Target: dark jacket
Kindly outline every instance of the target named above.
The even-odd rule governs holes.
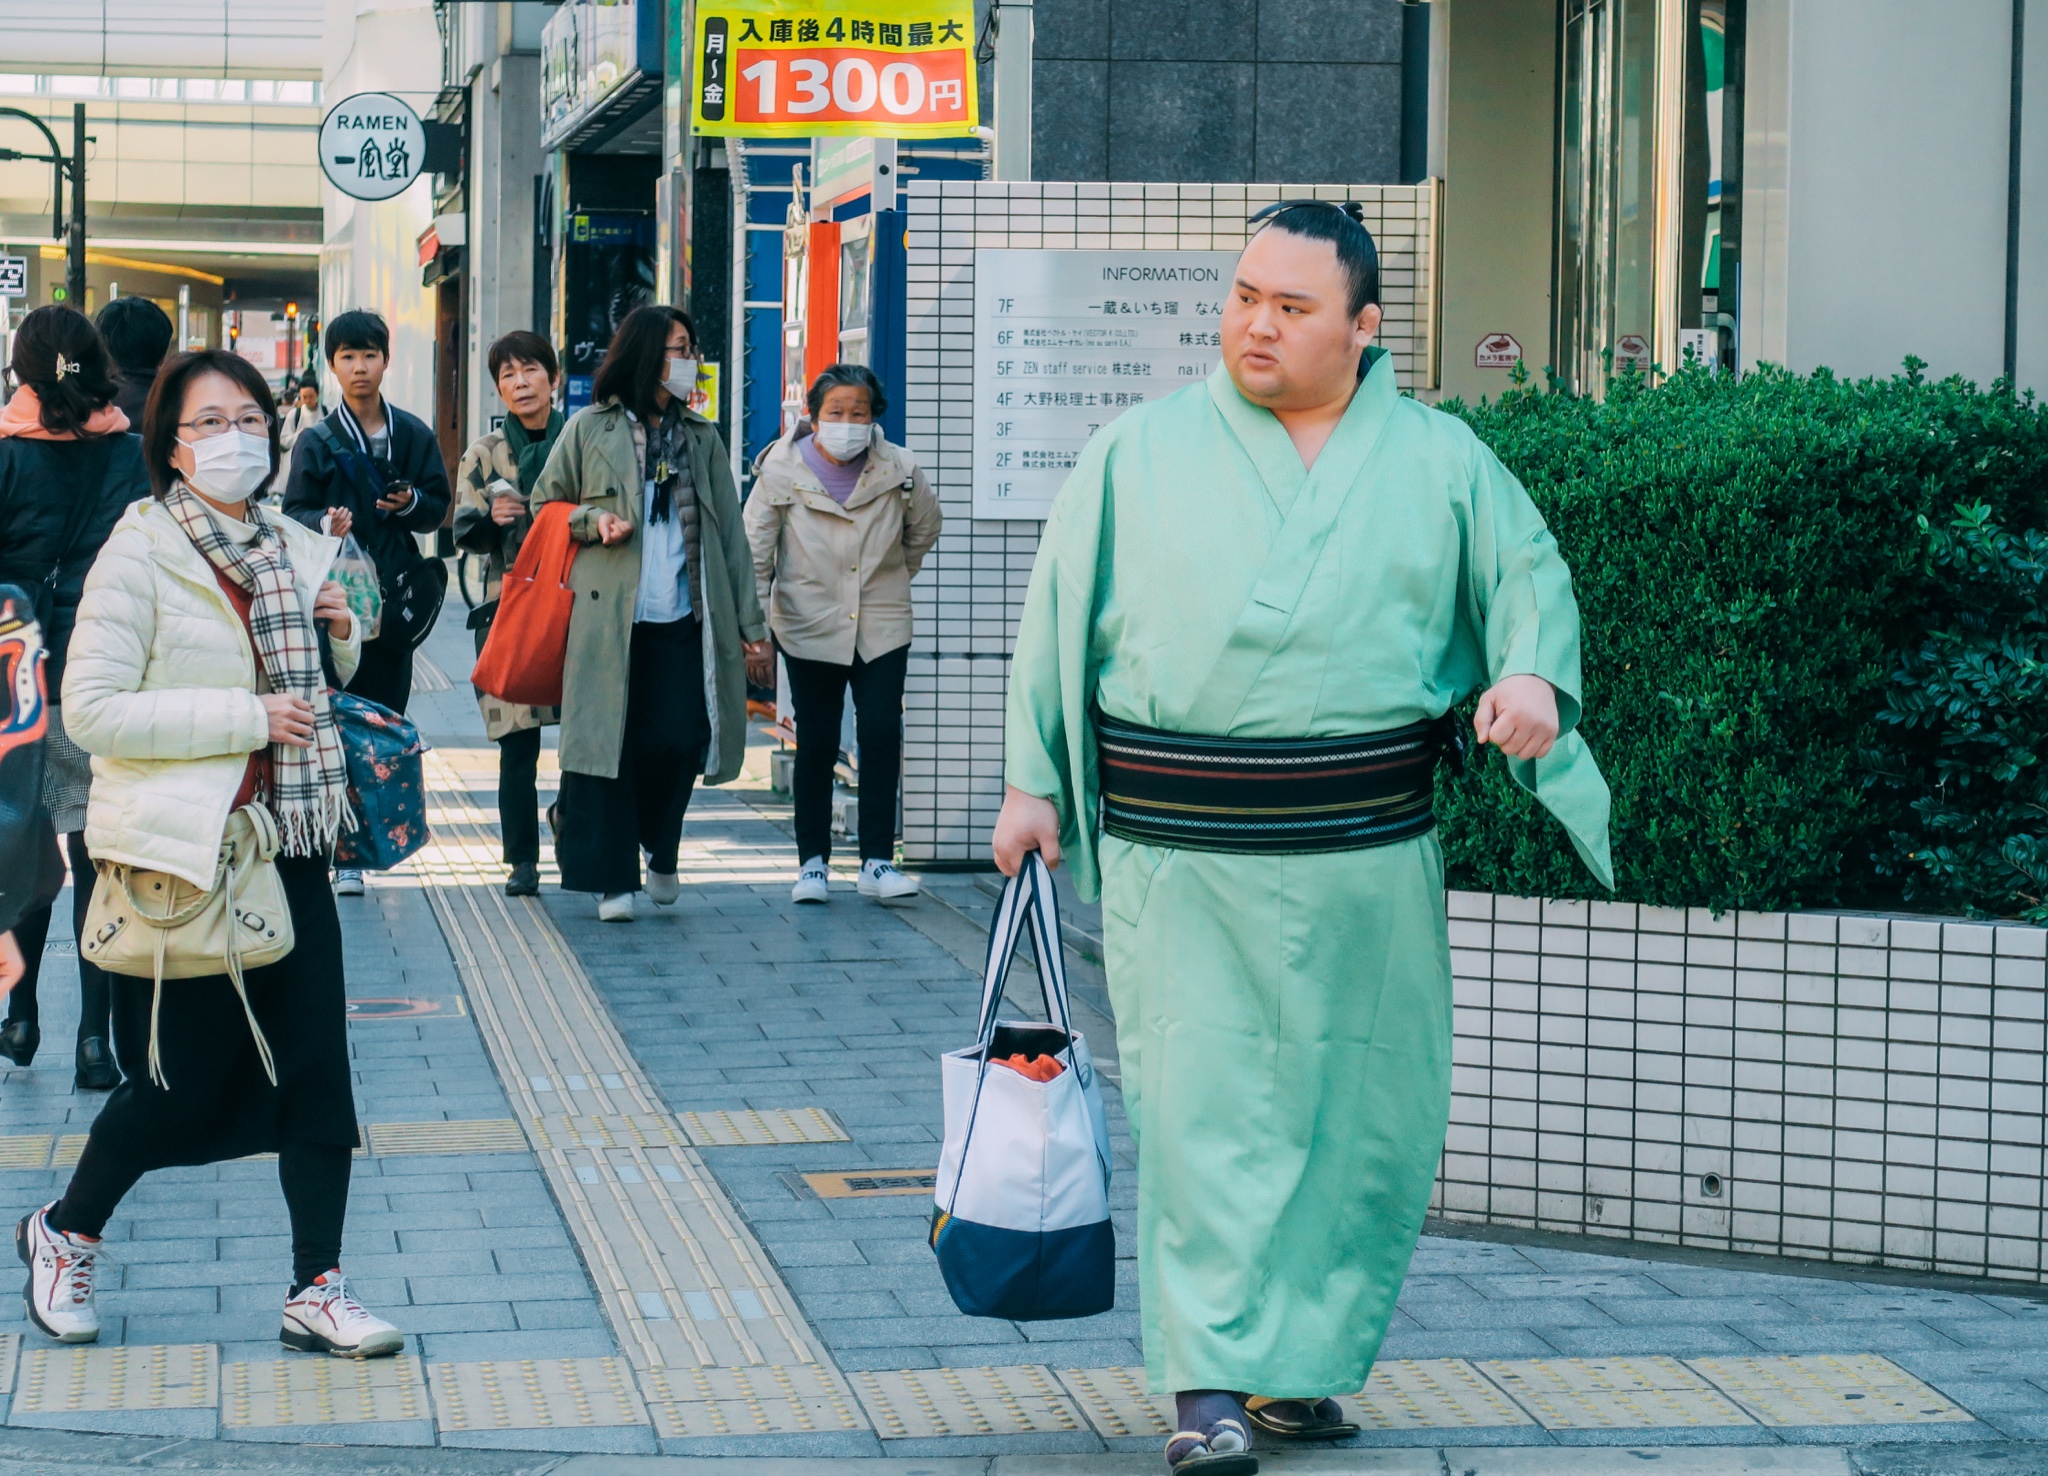
[[[47,718],[42,688],[9,680],[0,691],[0,933],[14,929],[22,916],[50,904],[64,883],[64,872],[49,815],[41,803]],[[33,597],[28,589],[0,581],[0,669],[11,671],[33,664],[44,648],[40,630],[33,618]]]
[[[122,368],[115,377],[118,387],[113,402],[128,418],[130,431],[139,435],[143,428],[143,412],[157,373],[156,368],[143,373]]]
[[[389,461],[373,464],[359,451],[338,410],[298,436],[292,451],[290,478],[282,502],[283,512],[316,529],[328,507],[347,507],[353,515],[353,531],[387,582],[398,569],[426,562],[411,534],[428,534],[442,526],[451,502],[450,484],[434,433],[419,418],[387,404],[386,413],[391,432]],[[375,507],[390,481],[408,480],[420,495],[408,513],[386,514]]]
[[[21,586],[33,595],[56,568],[49,628],[42,635],[48,652],[47,687],[53,697],[61,688],[66,652],[88,570],[126,507],[150,493],[139,435],[123,433],[83,440],[55,441],[12,437],[0,439],[0,582]],[[73,532],[68,552],[63,545],[69,518]],[[89,505],[73,508],[74,501],[82,496]]]

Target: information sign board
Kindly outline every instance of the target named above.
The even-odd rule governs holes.
[[[0,298],[18,298],[27,296],[28,258],[21,256],[0,255]]]
[[[1043,519],[1092,433],[1124,411],[1206,379],[1220,359],[1220,314],[1238,255],[1235,251],[984,249],[975,253],[973,516],[990,519]]]

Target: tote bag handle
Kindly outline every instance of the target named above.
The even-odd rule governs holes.
[[[1006,882],[992,926],[984,976],[978,1039],[984,1065],[993,1043],[997,1016],[1017,944],[1027,927],[1031,930],[1041,990],[1048,1021],[1071,1039],[1071,1016],[1053,877],[1037,851],[1031,851],[1017,875]],[[1071,1065],[1071,1044],[1066,1051]]]

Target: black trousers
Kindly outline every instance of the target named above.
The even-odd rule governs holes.
[[[366,643],[362,648],[359,666],[345,689],[352,694],[369,699],[399,714],[405,714],[411,693],[413,677],[413,652],[402,641],[379,639]]]
[[[126,1079],[107,1099],[51,1223],[61,1230],[97,1236],[132,1185],[151,1169],[216,1162],[262,1152],[276,1151],[293,1226],[295,1278],[299,1285],[338,1264],[351,1154],[358,1140],[347,1045],[341,936],[325,861],[281,856],[277,862],[294,925],[295,947],[284,959],[245,974],[249,999],[273,1053],[278,1081],[270,1085],[241,1004],[226,976],[165,981],[158,1034],[164,1087],[150,1080],[148,1057],[153,980],[112,975],[114,1049]]]
[[[858,834],[860,859],[892,861],[895,849],[898,792],[902,758],[902,706],[909,648],[907,644],[867,662],[857,656],[851,667],[799,658],[783,653],[795,711],[797,746],[793,775],[795,824],[800,861],[830,856],[833,777],[847,690],[852,690],[859,752]]]
[[[23,954],[27,972],[7,998],[6,1021],[39,1023],[38,985],[42,959],[52,918],[52,907],[46,906],[23,915],[14,930]],[[109,975],[81,955],[78,961],[81,991],[81,1006],[77,1038],[106,1037],[109,1032]],[[80,938],[95,879],[95,867],[85,848],[82,831],[64,837],[70,863],[73,890],[72,931],[74,938]]]
[[[513,731],[498,740],[499,758],[498,800],[504,859],[508,865],[537,864],[539,859],[539,838],[537,780],[542,734],[538,727]]]
[[[636,623],[632,628],[624,731],[617,777],[611,779],[564,770],[559,788],[557,857],[563,890],[605,894],[639,891],[642,886],[640,850],[647,850],[649,869],[671,875],[676,871],[681,828],[711,738],[704,686],[700,621],[690,617],[671,623]]]

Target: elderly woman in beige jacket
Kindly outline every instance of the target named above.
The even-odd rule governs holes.
[[[887,407],[880,380],[863,365],[839,364],[822,371],[807,392],[808,418],[761,455],[745,515],[760,600],[789,678],[798,738],[793,780],[800,871],[791,895],[799,903],[828,902],[832,784],[846,692],[853,691],[859,752],[859,892],[885,902],[915,896],[918,884],[894,867],[903,694],[912,629],[911,583],[942,530],[941,505],[909,450],[887,441],[876,422]],[[749,667],[758,685],[773,680],[768,661]]]
[[[132,885],[147,892],[151,872],[210,889],[231,814],[259,803],[275,820],[281,843],[275,862],[296,940],[286,957],[243,974],[174,979],[113,976],[114,1051],[126,1076],[97,1117],[63,1196],[19,1222],[15,1245],[30,1271],[26,1300],[33,1325],[62,1342],[92,1342],[100,1333],[93,1288],[105,1223],[145,1172],[274,1152],[292,1231],[293,1276],[282,1310],[280,1340],[297,1349],[360,1357],[397,1353],[404,1337],[351,1296],[339,1267],[353,1148],[357,1147],[340,930],[326,871],[335,836],[349,821],[346,770],[320,654],[323,639],[342,680],[355,670],[363,643],[340,587],[326,577],[339,543],[261,505],[279,462],[276,406],[260,374],[237,354],[206,351],[174,357],[160,373],[143,428],[143,460],[155,495],[128,507],[86,578],[62,687],[68,732],[93,760],[85,839],[96,862],[133,867]]]

